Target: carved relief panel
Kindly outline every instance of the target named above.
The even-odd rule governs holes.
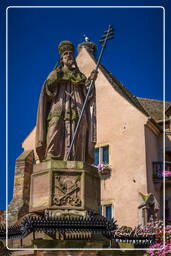
[[[52,201],[52,205],[55,206],[59,206],[76,207],[80,207],[82,206],[81,195],[81,174],[77,173],[61,172],[54,172],[53,179],[53,184]]]

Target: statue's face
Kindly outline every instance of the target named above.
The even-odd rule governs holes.
[[[73,51],[72,53],[72,51],[65,51],[62,56],[62,61],[64,65],[68,66],[68,67],[73,65],[74,61]]]

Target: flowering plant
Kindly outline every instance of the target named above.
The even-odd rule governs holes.
[[[157,223],[154,223],[153,230],[154,231],[155,229],[155,236],[156,238],[153,244],[144,255],[145,256],[167,256],[171,255],[171,226],[166,226],[165,233],[165,247],[164,245],[164,241],[163,241],[164,236],[163,229],[162,225],[159,222],[159,225],[154,225]],[[148,225],[145,228],[147,233],[148,231],[149,233],[150,227]],[[155,249],[157,250],[152,250]]]
[[[94,167],[98,169],[100,175],[101,174],[109,174],[110,173],[112,169],[111,168],[108,164],[104,163],[100,163],[97,165],[93,165]]]
[[[167,170],[162,171],[160,170],[159,170],[155,172],[154,176],[156,176],[158,178],[167,177],[165,178],[170,177],[171,177],[171,171]]]
[[[167,170],[163,171],[162,175],[163,173],[163,176],[167,177],[171,177],[171,171]]]

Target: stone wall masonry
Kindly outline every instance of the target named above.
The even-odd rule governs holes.
[[[38,251],[36,255],[39,256],[94,256],[98,255],[96,251]]]
[[[33,150],[29,150],[31,151],[25,151],[16,159],[15,172],[14,185],[14,189],[13,198],[9,205],[8,212],[8,219],[9,225],[13,225],[14,224],[22,217],[29,212],[30,189],[30,183],[31,175],[33,170],[34,156]]]
[[[0,225],[1,225],[5,224],[6,220],[6,211],[4,210],[0,210]]]
[[[133,250],[127,251],[120,250],[110,251],[112,250],[104,251],[106,250],[98,251],[92,251],[88,250],[80,251],[67,251],[61,250],[57,251],[51,250],[48,251],[44,250],[38,251],[34,250],[36,251],[17,251],[13,252],[12,256],[27,256],[25,255],[34,256],[32,255],[39,256],[143,256],[145,253],[145,251],[136,250],[138,251]]]

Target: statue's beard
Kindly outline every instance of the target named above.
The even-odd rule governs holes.
[[[69,68],[76,68],[76,64],[74,60],[73,59],[69,59],[67,62],[68,69]]]

